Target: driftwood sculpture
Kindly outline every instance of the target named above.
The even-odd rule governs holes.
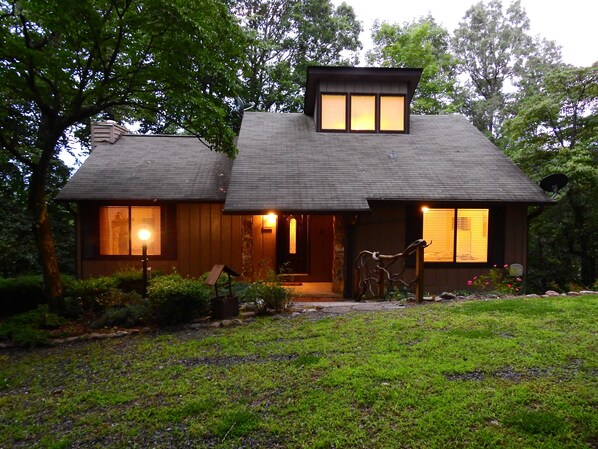
[[[375,251],[361,251],[356,259],[354,267],[354,276],[355,286],[354,291],[356,299],[361,299],[365,297],[384,298],[387,286],[394,286],[401,285],[409,288],[415,284],[415,294],[418,301],[423,301],[423,251],[425,247],[429,246],[424,239],[418,239],[406,247],[404,251],[393,255],[385,255]],[[408,282],[403,279],[406,269],[406,258],[416,252],[415,277]]]

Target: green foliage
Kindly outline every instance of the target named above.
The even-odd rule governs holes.
[[[44,345],[48,343],[48,336],[45,330],[59,327],[67,321],[54,313],[50,313],[47,305],[40,305],[34,310],[13,316],[0,325],[0,339],[8,340],[20,346],[27,347],[32,347]]]
[[[544,289],[551,281],[563,286],[573,281],[585,286],[590,286],[598,276],[598,147],[598,64],[585,68],[562,67],[546,70],[542,79],[534,83],[534,88],[522,91],[519,97],[517,114],[504,124],[505,135],[504,144],[510,157],[531,177],[537,180],[554,173],[565,173],[569,179],[568,187],[557,195],[557,204],[549,208],[531,222],[530,235],[530,276],[536,289]]]
[[[27,311],[33,309],[38,305],[46,302],[46,299],[43,287],[43,281],[41,276],[33,275],[23,276],[13,278],[0,278],[0,316],[6,316]]]
[[[374,43],[374,49],[368,52],[368,63],[384,67],[423,68],[421,79],[411,106],[411,112],[418,114],[434,114],[455,112],[459,109],[455,97],[456,67],[457,61],[451,54],[449,50],[449,35],[448,31],[436,23],[431,15],[402,25],[376,22],[372,30],[372,39]]]
[[[9,193],[16,195],[23,189],[41,265],[45,274],[47,296],[56,306],[61,292],[59,270],[47,206],[57,184],[49,180],[63,164],[58,157],[62,149],[70,150],[69,138],[93,119],[110,118],[122,121],[141,121],[146,129],[158,130],[167,127],[182,129],[203,139],[214,149],[232,156],[236,154],[235,133],[229,123],[231,99],[237,97],[238,77],[244,57],[244,36],[224,0],[191,0],[183,2],[164,0],[135,0],[116,3],[110,0],[85,1],[75,0],[30,0],[15,2],[0,1],[0,167],[0,173],[23,180],[20,186],[10,182]]]
[[[460,73],[466,74],[468,79],[463,96],[463,111],[473,122],[476,127],[492,138],[500,137],[502,122],[509,114],[514,97],[509,91],[510,85],[518,85],[525,74],[537,73],[535,69],[538,60],[560,60],[560,55],[554,44],[535,41],[529,33],[530,29],[529,20],[519,0],[515,0],[504,10],[501,0],[491,0],[487,2],[481,1],[471,7],[454,33],[453,43],[453,52],[459,59],[458,69]]]
[[[345,3],[336,6],[329,0],[234,0],[232,4],[232,10],[240,19],[249,41],[247,49],[247,64],[243,73],[243,80],[246,87],[242,95],[245,105],[254,105],[255,109],[263,111],[300,111],[303,107],[303,92],[308,65],[341,65],[357,61],[356,51],[362,47],[358,37],[362,27],[355,15],[353,8]],[[348,57],[343,55],[350,53]]]
[[[483,274],[476,276],[467,282],[468,287],[479,292],[488,292],[513,295],[521,293],[523,289],[523,279],[519,277],[511,275],[509,271],[509,265],[505,264],[502,268],[495,266],[488,271],[488,274]]]
[[[201,282],[193,279],[184,278],[176,273],[174,274],[161,276],[152,279],[148,288],[148,301],[151,318],[155,321],[161,324],[171,324],[187,322],[196,317],[208,315],[209,311],[209,300],[212,294],[211,290]]]
[[[281,312],[290,307],[291,293],[278,282],[274,281],[263,281],[259,280],[250,284],[242,293],[242,301],[255,303],[258,309],[258,313],[267,313],[268,311]]]
[[[127,269],[119,271],[109,276],[116,281],[116,287],[124,292],[136,292],[141,295],[143,292],[143,274],[141,270],[132,268]],[[153,272],[152,275],[157,277],[157,274]]]
[[[104,277],[100,277],[78,280],[74,281],[68,285],[65,295],[65,308],[68,315],[74,317],[82,317],[90,319],[99,315],[107,308],[115,305],[118,300],[117,285],[117,279],[112,277]]]
[[[116,326],[130,327],[146,323],[150,316],[150,308],[148,303],[141,298],[138,294],[134,293],[124,294],[122,306],[114,306],[105,310],[101,315],[90,323],[90,328],[98,328]]]

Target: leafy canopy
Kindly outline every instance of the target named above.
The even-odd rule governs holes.
[[[450,40],[448,31],[436,23],[432,16],[428,16],[403,24],[375,23],[372,32],[374,47],[367,55],[369,65],[386,67],[423,68],[422,76],[414,99],[410,109],[415,113],[436,114],[457,111],[457,105],[455,101],[456,60],[449,51]]]

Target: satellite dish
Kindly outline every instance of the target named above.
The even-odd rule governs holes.
[[[560,173],[556,173],[547,176],[541,180],[539,184],[541,188],[545,191],[554,193],[553,194],[554,197],[557,192],[566,186],[568,182],[568,177],[564,174]]]

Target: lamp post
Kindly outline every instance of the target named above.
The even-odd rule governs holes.
[[[151,235],[150,231],[146,229],[142,229],[138,231],[138,236],[142,243],[142,269],[143,275],[142,296],[144,299],[147,298],[148,270],[147,246],[147,242]]]

